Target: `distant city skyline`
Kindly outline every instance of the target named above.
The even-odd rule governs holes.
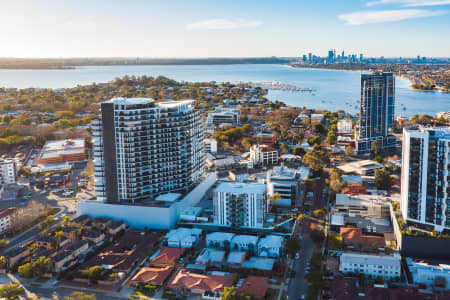
[[[450,0],[365,0],[359,1],[345,0],[337,2],[329,0],[317,2],[286,0],[282,1],[261,0],[212,2],[197,0],[186,2],[181,0],[165,1],[146,1],[142,0],[116,1],[99,0],[95,1],[20,0],[16,1],[4,1],[0,3],[0,31],[3,41],[0,51],[0,57],[48,58],[53,57],[140,57],[188,58],[209,57],[296,57],[309,52],[326,57],[329,49],[342,49],[349,53],[363,53],[365,57],[418,57],[445,57],[449,55],[450,40],[447,36],[450,31]]]

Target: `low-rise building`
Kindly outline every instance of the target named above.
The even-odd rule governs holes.
[[[142,267],[139,271],[131,280],[132,284],[142,284],[158,286],[162,286],[173,270],[173,266],[166,266],[161,268],[151,267]]]
[[[242,251],[231,251],[228,256],[226,261],[226,265],[229,267],[234,268],[241,268],[243,263],[244,262],[246,257],[246,253]]]
[[[198,241],[200,235],[201,235],[202,231],[201,229],[191,228],[193,229],[188,228],[184,228],[180,227],[180,228],[169,231],[166,235],[166,239],[169,247],[182,248],[190,248],[194,246]]]
[[[431,264],[421,261],[416,261],[411,258],[405,258],[414,283],[419,284],[424,284],[431,288],[442,289],[450,290],[450,264]]]
[[[272,133],[270,133],[260,132],[252,136],[253,141],[257,144],[273,146],[275,144],[276,140],[275,135]]]
[[[309,174],[309,169],[306,168],[296,169],[285,167],[275,167],[267,172],[267,187],[269,196],[273,196],[276,194],[280,197],[274,201],[272,205],[289,207],[296,205],[301,196],[301,189],[303,180],[307,178]]]
[[[206,124],[208,127],[212,127],[222,125],[224,124],[234,126],[238,125],[239,123],[240,110],[239,109],[229,108],[216,108],[214,111],[208,112],[207,121],[206,119]]]
[[[268,235],[265,237],[260,239],[257,244],[258,256],[265,257],[271,257],[275,258],[279,257],[283,248],[284,240],[285,239],[281,236],[273,235]]]
[[[187,291],[196,294],[204,295],[205,293],[210,294],[217,295],[218,299],[224,291],[224,287],[231,287],[234,282],[234,276],[226,274],[222,276],[220,275],[211,275],[199,274],[195,273],[181,267],[171,281],[167,286],[170,289],[176,292],[183,293]]]
[[[224,261],[225,257],[225,251],[211,248],[204,248],[199,255],[196,260],[196,264],[211,266],[221,267]]]
[[[126,224],[122,221],[113,221],[112,223],[107,229],[108,234],[115,236],[116,235],[121,231],[126,229]]]
[[[179,259],[183,254],[185,252],[185,248],[162,247],[161,247],[151,256],[150,261],[151,265],[158,266],[174,265]]]
[[[357,161],[348,163],[338,166],[338,169],[347,174],[355,174],[363,176],[374,176],[375,172],[376,169],[380,169],[384,167],[383,165],[371,160],[360,160],[362,161]]]
[[[235,234],[231,233],[219,232],[214,232],[206,235],[206,246],[208,247],[212,247],[229,249],[231,245],[231,241]]]
[[[41,164],[49,164],[67,162],[77,162],[86,160],[85,139],[74,139],[72,140],[64,140],[50,141],[46,142],[40,153],[38,163]]]
[[[345,274],[348,273],[358,273],[372,276],[374,278],[380,276],[386,279],[399,278],[401,274],[401,258],[399,254],[389,255],[360,254],[356,253],[347,252],[340,255],[340,264],[339,271]]]
[[[278,152],[275,148],[265,145],[252,145],[250,148],[250,160],[254,167],[255,166],[268,166],[276,164],[278,161]]]
[[[243,294],[255,297],[257,299],[264,299],[265,296],[267,292],[267,290],[269,286],[269,278],[267,277],[255,276],[249,276],[242,281],[237,288],[236,292],[239,295]]]
[[[231,249],[233,250],[248,251],[255,251],[256,253],[257,247],[258,238],[257,236],[245,235],[235,235],[232,240],[231,243]]]

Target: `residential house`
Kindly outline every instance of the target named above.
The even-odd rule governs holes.
[[[246,253],[241,251],[231,251],[228,256],[226,261],[226,265],[229,267],[238,269],[242,267],[243,262],[244,262],[246,257]]]
[[[230,248],[232,238],[235,236],[233,233],[218,232],[214,232],[206,235],[206,246],[209,247],[223,248],[227,249]]]
[[[258,256],[265,257],[271,257],[276,258],[280,256],[283,246],[284,242],[284,238],[282,236],[272,235],[267,235],[266,237],[262,238],[258,241],[257,248]]]
[[[130,281],[134,284],[138,284],[138,283],[147,285],[162,286],[173,270],[173,266],[166,266],[161,268],[151,267],[142,267],[139,271]]]
[[[202,231],[201,229],[192,228],[192,229],[188,228],[184,228],[180,227],[180,228],[169,231],[166,235],[166,239],[169,247],[182,248],[190,248],[194,246],[197,242]]]
[[[231,249],[234,250],[240,250],[249,251],[251,252],[256,251],[257,247],[258,238],[257,236],[243,235],[235,235],[232,240],[231,243]]]
[[[211,266],[221,267],[224,261],[225,257],[225,251],[211,248],[204,248],[199,255],[196,260],[196,264],[200,264],[204,265]]]
[[[269,284],[269,278],[267,277],[255,276],[250,276],[244,279],[243,280],[243,281],[238,283],[237,289],[236,291],[238,295],[242,294],[252,296],[258,299],[264,299],[265,295],[266,295]]]
[[[151,265],[155,266],[159,266],[174,265],[178,260],[184,253],[186,249],[184,248],[161,247],[160,247],[150,259],[150,261]]]

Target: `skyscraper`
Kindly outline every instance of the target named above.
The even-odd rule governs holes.
[[[419,226],[424,225],[429,229],[439,231],[450,228],[450,127],[433,128],[416,126],[411,126],[403,129],[402,169],[401,184],[401,208],[402,216],[405,221],[411,222]]]
[[[357,139],[357,148],[358,152],[367,152],[371,150],[371,143],[374,141],[378,142],[380,148],[388,148],[396,145],[396,139],[392,134],[392,130],[394,119],[395,95],[395,81],[392,73],[376,73],[372,74],[361,74],[360,118],[359,131]]]
[[[171,192],[184,193],[191,189],[203,171],[204,160],[203,151],[203,128],[199,112],[195,111],[192,100],[157,103],[153,100],[148,98],[115,98],[101,104],[100,120],[93,127],[94,160],[97,198],[112,203],[140,203],[152,200],[157,196]]]
[[[328,52],[328,56],[327,61],[329,63],[333,63],[334,61],[334,54],[333,50],[329,50]]]

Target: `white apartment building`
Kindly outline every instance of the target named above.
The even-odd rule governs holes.
[[[239,109],[229,108],[217,108],[216,110],[209,112],[207,117],[206,124],[208,127],[212,127],[217,126],[224,124],[235,126],[239,125],[239,121],[240,111]]]
[[[218,147],[218,146],[217,142],[215,138],[206,138],[208,139],[204,139],[204,147],[205,153],[217,153]]]
[[[273,204],[273,205],[290,207],[288,206],[294,206],[299,199],[300,199],[302,182],[308,177],[309,173],[309,169],[305,168],[300,169],[296,169],[284,167],[275,167],[267,172],[267,185],[269,197],[274,195],[278,193],[279,197]]]
[[[236,182],[223,182],[214,190],[213,197],[214,223],[222,226],[239,227],[262,228],[264,223],[265,214],[267,213],[267,190],[265,184],[240,183]]]
[[[424,284],[432,288],[439,288],[449,290],[450,288],[450,265],[447,264],[431,265],[425,262],[417,262],[410,258],[407,258],[406,261],[414,283],[419,284]]]
[[[97,199],[114,203],[137,203],[152,200],[160,195],[172,192],[179,193],[186,193],[196,184],[204,169],[204,157],[203,144],[204,132],[199,112],[194,110],[193,100],[166,102],[157,103],[151,98],[114,98],[101,104],[100,120],[93,124],[94,161]]]
[[[441,231],[445,229],[450,229],[450,205],[448,200],[450,196],[449,192],[450,188],[450,127],[430,127],[410,126],[403,129],[402,169],[401,184],[401,212],[404,220],[417,225],[426,225],[433,226],[435,231]]]
[[[358,273],[368,275],[366,276],[370,275],[374,278],[380,276],[386,279],[388,279],[400,277],[401,271],[401,258],[399,254],[394,254],[393,256],[385,255],[363,254],[347,252],[348,253],[343,253],[340,257],[340,264],[339,271],[345,274],[348,273]]]
[[[252,145],[250,148],[250,159],[251,163],[253,166],[257,165],[261,165],[266,166],[276,164],[278,161],[279,156],[278,155],[278,151],[274,148],[269,146],[263,145]]]
[[[17,179],[17,170],[15,161],[11,159],[4,159],[0,160],[0,185],[7,184],[12,184],[16,183]]]
[[[9,209],[4,209],[0,210],[0,234],[2,234],[8,230],[9,230],[13,222],[14,217],[17,211],[17,209],[15,208],[7,208]]]
[[[348,119],[344,119],[342,120],[338,120],[337,125],[337,134],[344,135],[352,135],[352,127],[353,123],[352,120]]]

